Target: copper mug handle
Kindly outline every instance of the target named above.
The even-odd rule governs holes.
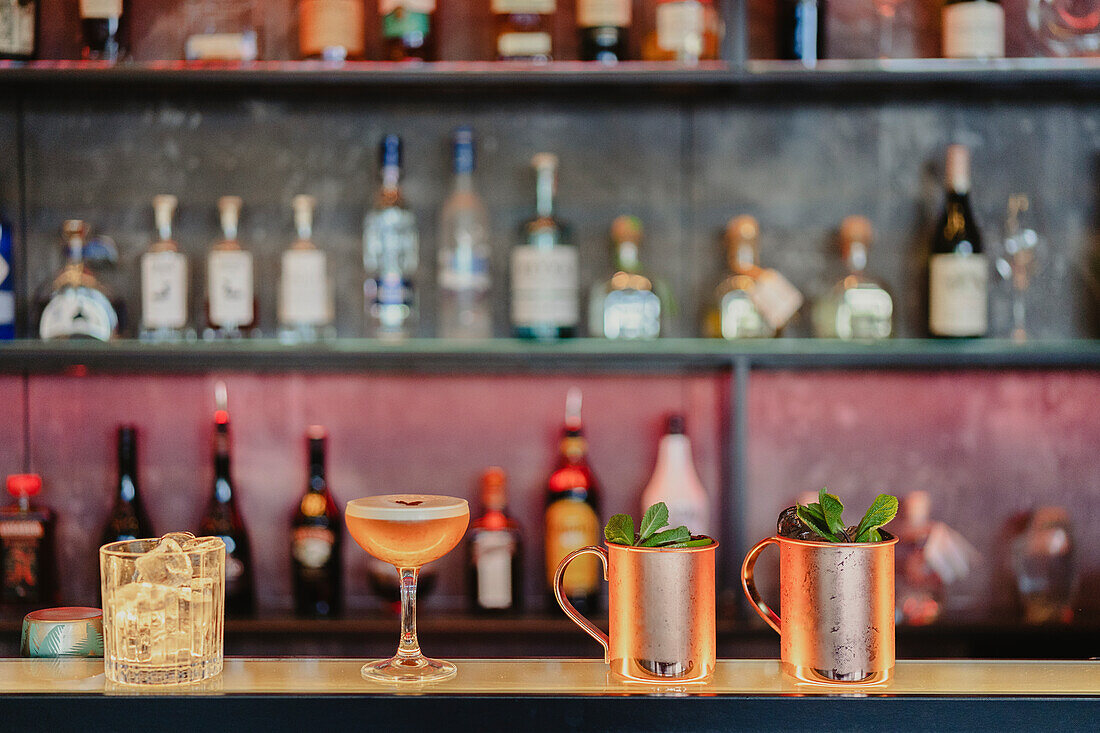
[[[758,542],[748,553],[743,563],[741,571],[741,580],[744,591],[753,605],[754,609],[772,629],[781,634],[781,628],[782,624],[781,617],[772,610],[761,597],[754,582],[754,567],[759,555],[770,544],[779,544],[778,539],[773,536]]]
[[[568,617],[603,647],[605,655],[604,662],[609,662],[609,638],[570,603],[563,590],[563,581],[567,566],[571,561],[584,554],[595,554],[600,560],[603,566],[604,581],[608,580],[608,555],[605,549],[595,546],[588,546],[577,549],[565,556],[559,564],[556,570],[553,589],[557,602]]]

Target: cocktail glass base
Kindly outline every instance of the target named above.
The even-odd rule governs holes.
[[[361,674],[366,679],[385,683],[398,684],[423,683],[437,682],[449,679],[456,675],[457,669],[454,664],[446,661],[431,659],[423,656],[411,657],[396,656],[389,659],[368,663],[362,667]]]

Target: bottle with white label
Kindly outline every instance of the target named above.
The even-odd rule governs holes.
[[[390,134],[383,138],[380,149],[381,184],[374,206],[364,217],[363,262],[365,270],[364,295],[367,335],[389,339],[401,339],[415,334],[418,313],[415,281],[419,267],[419,240],[416,216],[406,204],[401,185],[403,147],[400,137]]]
[[[472,129],[462,126],[454,131],[454,186],[442,209],[440,243],[438,258],[439,320],[438,334],[444,338],[490,338],[492,334],[492,315],[489,297],[491,284],[489,263],[491,254],[489,219],[484,203],[474,188],[475,152]]]
[[[301,0],[298,4],[299,54],[303,59],[317,59],[330,62],[363,59],[365,54],[365,0]]]
[[[524,226],[524,242],[514,247],[511,254],[511,321],[516,337],[544,339],[575,337],[579,318],[578,289],[578,261],[577,248],[569,242],[568,228],[554,216],[553,204],[556,186],[557,157],[549,153],[539,153],[532,158],[532,165],[536,171],[536,217]]]
[[[67,261],[60,274],[41,289],[36,300],[40,312],[39,335],[43,340],[88,338],[106,341],[118,336],[119,324],[118,313],[109,292],[87,268],[84,262],[84,250],[88,232],[88,226],[82,220],[67,220],[63,226],[63,240],[67,250]]]
[[[39,19],[39,0],[4,0],[0,5],[0,59],[9,60],[30,60],[34,58],[37,48],[37,35],[36,30]]]
[[[654,27],[644,40],[642,52],[645,61],[673,61],[688,65],[695,65],[701,60],[713,60],[718,58],[720,41],[723,34],[722,22],[713,0],[657,0]]]
[[[943,57],[948,58],[977,58],[981,59],[1002,58],[1005,54],[1005,23],[1004,10],[999,0],[946,0],[942,11]]]
[[[523,567],[522,536],[518,524],[506,514],[507,496],[504,470],[498,467],[491,467],[484,472],[481,482],[481,498],[484,514],[472,522],[467,537],[467,589],[472,610],[479,613],[515,613],[522,610],[523,602]]]
[[[242,200],[236,196],[223,196],[218,201],[223,238],[211,248],[207,261],[206,296],[207,326],[203,337],[209,339],[250,337],[257,320],[257,305],[254,290],[254,270],[252,253],[242,248],[238,239],[238,225]]]
[[[263,4],[250,0],[184,0],[185,58],[189,60],[213,61],[250,62],[260,58],[260,39],[257,29],[263,26]]]
[[[556,11],[556,0],[491,0],[490,6],[496,20],[496,51],[498,60],[548,62],[553,58],[553,17]]]
[[[712,527],[709,499],[694,466],[690,439],[685,435],[683,415],[675,413],[668,415],[665,433],[659,442],[657,462],[653,473],[641,496],[642,514],[649,506],[663,501],[669,509],[669,523],[671,527],[686,526],[693,535],[710,535]]]
[[[835,284],[830,291],[814,303],[813,317],[815,337],[824,338],[837,338],[847,340],[876,340],[890,337],[892,330],[893,300],[888,291],[866,271],[867,258],[873,237],[872,223],[864,216],[849,216],[842,222],[840,230],[840,251],[845,267],[844,275]]]
[[[278,305],[278,338],[287,343],[313,342],[332,336],[333,301],[327,267],[326,253],[315,246],[312,240],[313,213],[317,202],[313,196],[297,195],[292,202],[297,239],[281,256],[281,272]]]
[[[969,149],[962,145],[952,145],[947,149],[945,209],[934,231],[929,262],[929,334],[935,337],[978,337],[986,335],[988,330],[988,263],[982,247],[981,235],[969,202],[971,182]]]
[[[172,221],[177,205],[177,197],[170,195],[158,195],[153,198],[154,219],[157,232],[157,239],[140,258],[142,315],[140,334],[141,340],[156,341],[178,341],[188,335],[188,264],[186,256],[181,253],[172,235]]]

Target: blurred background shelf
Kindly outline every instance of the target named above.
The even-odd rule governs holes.
[[[1100,367],[1100,340],[1043,341],[1020,344],[998,340],[951,341],[920,339],[900,339],[871,344],[815,339],[785,339],[730,342],[712,339],[663,339],[646,342],[620,342],[597,339],[578,339],[547,343],[508,339],[468,341],[413,339],[397,343],[366,339],[340,339],[312,345],[287,345],[271,338],[236,341],[152,344],[129,340],[106,343],[86,341],[64,343],[23,340],[0,345],[0,372],[36,374],[63,373],[190,373],[225,370],[331,372],[359,371],[492,373],[497,372],[668,372],[727,369],[741,362],[751,368],[802,370],[841,369],[1092,369]]]

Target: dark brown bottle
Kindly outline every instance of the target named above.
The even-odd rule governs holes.
[[[309,474],[307,487],[292,521],[291,556],[293,588],[296,615],[308,617],[325,617],[338,616],[342,611],[342,519],[328,486],[325,469],[326,433],[322,426],[311,426],[307,434],[309,455]]]
[[[522,610],[523,602],[522,570],[523,566],[522,538],[518,524],[506,514],[507,497],[504,471],[498,467],[489,467],[482,476],[481,495],[483,514],[471,523],[467,539],[467,588],[471,608],[477,613],[494,614],[516,613]]]
[[[79,4],[81,20],[82,44],[82,58],[89,60],[115,62],[120,60],[125,56],[123,0],[80,0]]]
[[[129,425],[119,426],[117,435],[118,447],[118,479],[114,488],[115,502],[101,539],[102,544],[125,540],[151,538],[156,536],[144,508],[139,486],[136,468],[136,429]]]
[[[21,610],[31,606],[51,605],[57,602],[57,574],[54,539],[55,518],[53,512],[47,508],[31,503],[31,499],[41,491],[42,479],[36,474],[18,474],[7,476],[7,490],[16,500],[16,504],[0,507],[0,608]]]
[[[215,413],[215,424],[213,458],[214,462],[214,476],[212,498],[200,523],[198,536],[217,536],[226,544],[225,587],[225,608],[227,615],[240,617],[255,614],[255,604],[253,569],[248,536],[235,497],[235,491],[230,469],[229,417],[227,409],[227,397],[225,384],[220,381],[216,387],[217,409]]]

